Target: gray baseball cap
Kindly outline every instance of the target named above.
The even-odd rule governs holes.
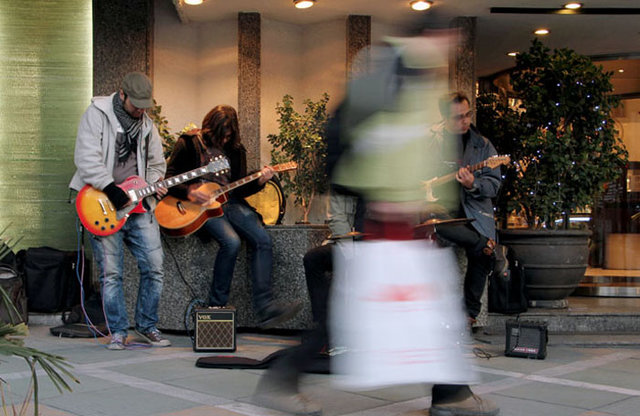
[[[143,109],[149,108],[154,106],[152,95],[152,84],[150,79],[145,74],[138,72],[129,72],[124,78],[121,85],[121,89],[129,98],[131,102],[135,107]]]

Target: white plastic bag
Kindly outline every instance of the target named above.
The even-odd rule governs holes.
[[[406,241],[383,241],[358,242],[343,245],[336,260],[331,303],[331,333],[334,346],[346,348],[346,352],[332,358],[332,371],[343,376],[337,379],[342,386],[353,388],[367,388],[410,383],[438,383],[465,384],[477,381],[470,362],[464,355],[469,344],[466,339],[466,318],[462,308],[462,297],[458,288],[459,270],[451,250],[436,247],[422,240]]]

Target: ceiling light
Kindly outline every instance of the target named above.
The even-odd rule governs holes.
[[[309,8],[313,6],[315,4],[316,0],[294,0],[294,4],[296,8],[303,9]]]
[[[508,52],[507,55],[513,57],[517,56],[518,52],[512,51],[513,52]]]
[[[410,5],[413,10],[419,11],[423,11],[428,9],[432,7],[433,3],[432,1],[422,0],[412,0],[411,2],[410,0]]]
[[[203,3],[205,1],[203,0],[184,0],[185,4],[192,5],[199,5]]]
[[[564,5],[564,8],[572,10],[574,10],[578,9],[582,7],[582,3],[576,2],[571,2]]]
[[[550,33],[549,29],[541,28],[534,31],[534,34],[539,35],[546,35]]]
[[[620,73],[624,73],[624,69],[618,69],[619,74]]]

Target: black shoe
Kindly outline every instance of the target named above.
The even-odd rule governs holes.
[[[263,375],[256,389],[251,401],[256,405],[273,409],[293,415],[300,416],[322,416],[322,409],[320,405],[302,393],[298,392],[296,388],[284,388],[269,378]]]
[[[269,329],[279,325],[293,318],[302,308],[302,303],[299,301],[295,301],[289,304],[280,304],[272,303],[259,313],[259,322],[258,324],[261,329]]]
[[[434,416],[494,416],[499,414],[499,409],[496,403],[489,399],[472,394],[471,396],[465,399],[454,402],[437,404],[433,404],[429,411],[429,415]]]

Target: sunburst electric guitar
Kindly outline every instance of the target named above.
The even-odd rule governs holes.
[[[446,175],[428,180],[423,182],[423,185],[426,191],[426,201],[433,202],[437,201],[437,198],[433,196],[433,188],[441,185],[455,179],[457,171]],[[506,155],[496,155],[469,167],[470,173],[485,167],[493,169],[501,165],[505,165],[511,162],[510,156]]]
[[[200,229],[209,218],[223,216],[222,204],[227,203],[227,193],[232,190],[259,178],[262,174],[260,171],[248,176],[223,186],[212,182],[203,183],[197,189],[210,195],[209,201],[203,205],[191,201],[178,199],[172,196],[167,196],[160,201],[155,210],[155,216],[163,232],[167,235],[175,237],[186,236]],[[281,172],[297,169],[297,165],[294,161],[272,166],[274,171]]]
[[[132,203],[117,211],[105,193],[89,185],[84,186],[78,193],[75,204],[79,219],[87,230],[96,236],[107,236],[113,234],[122,228],[130,214],[147,212],[142,203],[143,199],[155,193],[159,187],[168,188],[209,173],[220,174],[229,169],[229,164],[227,158],[219,157],[204,166],[149,185],[140,176],[131,176],[118,186],[127,193]]]

